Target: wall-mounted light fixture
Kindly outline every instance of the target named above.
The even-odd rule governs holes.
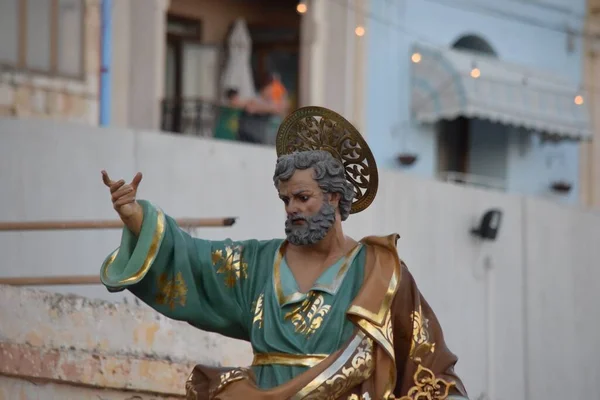
[[[494,241],[496,238],[501,225],[502,216],[503,214],[501,210],[496,209],[492,209],[485,212],[481,219],[479,226],[471,230],[472,234],[484,240],[489,240]]]

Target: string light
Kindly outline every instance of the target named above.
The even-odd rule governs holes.
[[[355,30],[355,34],[360,37],[364,36],[365,32],[365,28],[362,26],[357,26]]]
[[[470,74],[472,78],[476,79],[480,77],[481,75],[481,71],[477,68],[476,67],[472,69]]]
[[[421,61],[422,57],[420,53],[417,52],[412,54],[411,59],[413,63],[419,63]]]
[[[574,99],[574,103],[577,105],[582,105],[584,102],[584,100],[582,96],[580,95],[576,95]]]
[[[306,13],[307,9],[307,6],[305,2],[304,1],[300,1],[297,5],[296,9],[298,13],[302,14]]]

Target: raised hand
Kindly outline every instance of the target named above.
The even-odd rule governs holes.
[[[138,172],[130,183],[126,184],[124,180],[112,181],[106,171],[102,170],[102,176],[103,182],[110,190],[113,206],[123,221],[128,227],[132,231],[137,234],[141,228],[143,213],[141,207],[136,201],[137,190],[142,178],[142,174]]]

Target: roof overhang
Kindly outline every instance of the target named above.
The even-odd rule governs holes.
[[[541,71],[507,63],[494,58],[454,49],[442,49],[421,44],[413,45],[412,53],[411,84],[412,88],[411,110],[413,119],[421,123],[432,123],[441,120],[451,120],[458,117],[479,118],[527,129],[555,139],[586,140],[592,136],[588,108],[585,104],[585,94],[574,84],[561,77]]]

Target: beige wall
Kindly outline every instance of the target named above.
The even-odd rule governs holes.
[[[595,34],[600,34],[600,0],[587,0],[588,12],[585,25],[585,30],[590,33],[590,38],[584,40],[584,79],[587,93],[586,102],[589,107],[593,131],[592,141],[582,144],[581,149],[580,176],[581,198],[583,204],[600,209],[600,90],[598,85],[600,74],[600,47],[597,40],[593,38]]]
[[[85,4],[84,25],[84,77],[80,79],[72,79],[40,75],[21,71],[9,72],[0,72],[0,116],[14,116],[20,118],[32,118],[79,122],[94,125],[98,123],[99,107],[98,101],[100,60],[100,0],[86,0]]]
[[[196,362],[213,365],[232,365],[236,362],[250,363],[251,358],[246,347],[235,341],[199,332],[187,324],[166,319],[146,307],[88,300],[84,298],[11,287],[0,287],[0,320],[4,322],[0,326],[0,399],[42,399],[47,400],[82,399],[140,400],[180,398],[184,393],[184,383]],[[220,351],[205,351],[216,348]]]
[[[346,233],[357,238],[372,234],[400,233],[399,251],[441,322],[450,348],[460,356],[456,371],[463,376],[472,399],[485,394],[492,399],[530,400],[587,399],[600,379],[600,323],[595,316],[600,299],[596,286],[600,279],[598,238],[600,234],[600,213],[566,207],[543,200],[508,195],[419,179],[396,172],[381,170],[379,193],[372,207],[345,222]],[[9,193],[0,210],[0,221],[116,218],[98,171],[106,167],[113,177],[130,179],[137,170],[144,173],[139,196],[153,201],[174,217],[240,217],[232,228],[207,228],[194,231],[195,236],[214,239],[280,238],[283,232],[282,209],[271,180],[276,156],[272,148],[175,136],[151,132],[96,128],[0,119],[0,186]],[[134,353],[149,349],[153,352],[185,357],[189,343],[202,343],[188,354],[194,361],[220,359],[222,363],[248,363],[248,346],[174,325],[167,327],[165,319],[158,320],[159,330],[153,341],[146,341],[146,330],[134,335],[138,325],[153,320],[149,313],[128,323],[129,308],[75,313],[76,318],[49,315],[44,306],[34,313],[26,302],[23,309],[1,308],[0,321],[15,321],[1,326],[0,337],[38,340],[32,332],[61,332],[59,343],[76,343],[76,348],[100,344]],[[0,242],[0,275],[7,276],[97,274],[103,258],[119,244],[119,231],[3,233]],[[480,242],[468,233],[486,209],[497,207],[504,212],[500,233],[496,242]],[[76,287],[49,288],[112,301],[133,298],[125,294],[110,294],[100,286]],[[93,319],[102,321],[89,339],[87,327]],[[125,333],[116,335],[111,327],[123,325]],[[16,321],[21,316],[30,316],[31,320]]]

